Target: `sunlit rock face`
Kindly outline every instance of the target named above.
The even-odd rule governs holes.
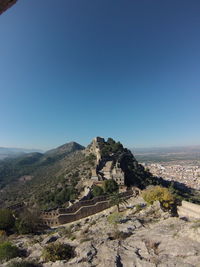
[[[0,0],[0,15],[9,8],[17,2],[17,0]]]

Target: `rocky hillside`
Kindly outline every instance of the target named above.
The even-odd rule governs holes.
[[[163,184],[165,181],[152,176],[143,166],[139,164],[131,152],[120,143],[115,141],[110,137],[106,142],[103,138],[97,137],[86,148],[74,142],[69,143],[44,153],[31,153],[12,159],[8,159],[0,162],[0,189],[1,187],[0,202],[0,206],[6,206],[23,201],[31,205],[36,204],[43,209],[49,209],[64,205],[69,200],[76,200],[82,197],[86,197],[85,192],[89,192],[93,185],[102,183],[103,181],[111,179],[115,181],[120,187],[124,188],[132,186],[136,186],[143,190],[148,184]]]
[[[11,158],[1,161],[0,162],[0,186],[1,190],[0,201],[3,205],[7,205],[22,201],[29,199],[30,202],[37,200],[42,202],[52,202],[47,199],[44,200],[43,194],[48,198],[49,195],[60,188],[70,185],[76,184],[79,178],[79,175],[77,166],[81,165],[84,170],[84,163],[87,159],[80,151],[84,149],[84,147],[74,142],[71,142],[43,154],[41,153],[29,153],[15,158]],[[85,170],[83,176],[89,178],[89,171]]]
[[[155,202],[154,206],[147,206],[142,197],[130,199],[126,208],[121,207],[121,212],[117,213],[114,207],[102,212],[71,224],[64,225],[53,230],[47,234],[38,235],[10,236],[8,239],[26,253],[24,257],[11,260],[10,262],[35,261],[36,266],[51,267],[102,267],[113,266],[118,267],[120,266],[129,267],[133,266],[138,267],[173,267],[177,266],[192,267],[196,267],[200,266],[200,226],[198,221],[186,221],[177,217],[170,217],[169,213],[161,211],[159,203]],[[58,260],[54,262],[44,257],[45,248],[49,246],[55,247],[56,245],[67,244],[71,246],[73,250],[70,260]],[[7,262],[1,266],[9,266]]]
[[[31,203],[38,203],[43,209],[54,208],[61,205],[69,200],[75,199],[81,195],[84,190],[85,185],[91,185],[96,181],[100,182],[107,179],[114,179],[119,185],[124,186],[134,185],[143,188],[149,183],[149,179],[153,179],[152,175],[143,168],[136,160],[130,151],[124,147],[120,142],[116,142],[110,138],[106,141],[100,137],[94,139],[86,149],[82,146],[74,142],[68,143],[47,152],[43,154],[39,153],[31,153],[12,159],[8,159],[0,162],[0,181],[1,193],[0,200],[3,205],[9,205],[17,202],[24,201]]]
[[[120,185],[130,186],[132,185],[137,186],[141,188],[144,188],[148,182],[148,181],[152,175],[145,170],[143,166],[139,164],[131,152],[131,151],[126,148],[119,142],[117,142],[110,138],[105,142],[104,138],[96,137],[92,142],[86,149],[86,153],[91,153],[95,155],[96,159],[96,164],[93,170],[93,179],[101,180],[108,179],[114,179]]]

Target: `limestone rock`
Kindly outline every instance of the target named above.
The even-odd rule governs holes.
[[[45,245],[56,241],[59,237],[59,235],[55,235],[51,236],[48,236],[42,241],[42,245]]]

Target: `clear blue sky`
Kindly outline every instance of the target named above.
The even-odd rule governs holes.
[[[94,136],[112,137],[131,147],[137,147],[200,144],[200,0],[170,0],[166,1],[154,0],[140,0],[136,1],[124,0],[18,0],[17,4],[0,16],[0,146],[39,148],[51,148],[73,140],[86,146]]]

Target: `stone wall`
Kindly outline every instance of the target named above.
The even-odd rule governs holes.
[[[76,213],[72,214],[67,214],[59,215],[58,218],[58,224],[63,224],[75,221],[81,219],[99,212],[104,210],[110,207],[109,201],[107,200],[105,201],[97,202],[96,204],[89,206],[84,206],[79,209]]]
[[[179,217],[184,217],[194,219],[200,219],[200,205],[199,205],[185,201],[182,201],[182,205],[178,207],[178,213]]]
[[[42,217],[43,223],[49,226],[55,226],[75,221],[86,217],[97,213],[106,209],[110,207],[109,197],[105,196],[100,196],[102,197],[97,197],[93,199],[84,201],[80,201],[76,203],[70,207],[66,209],[62,209],[62,208],[49,212],[44,212],[42,213]],[[133,195],[133,191],[131,189],[130,191],[122,192],[120,195],[125,198],[129,198]]]

